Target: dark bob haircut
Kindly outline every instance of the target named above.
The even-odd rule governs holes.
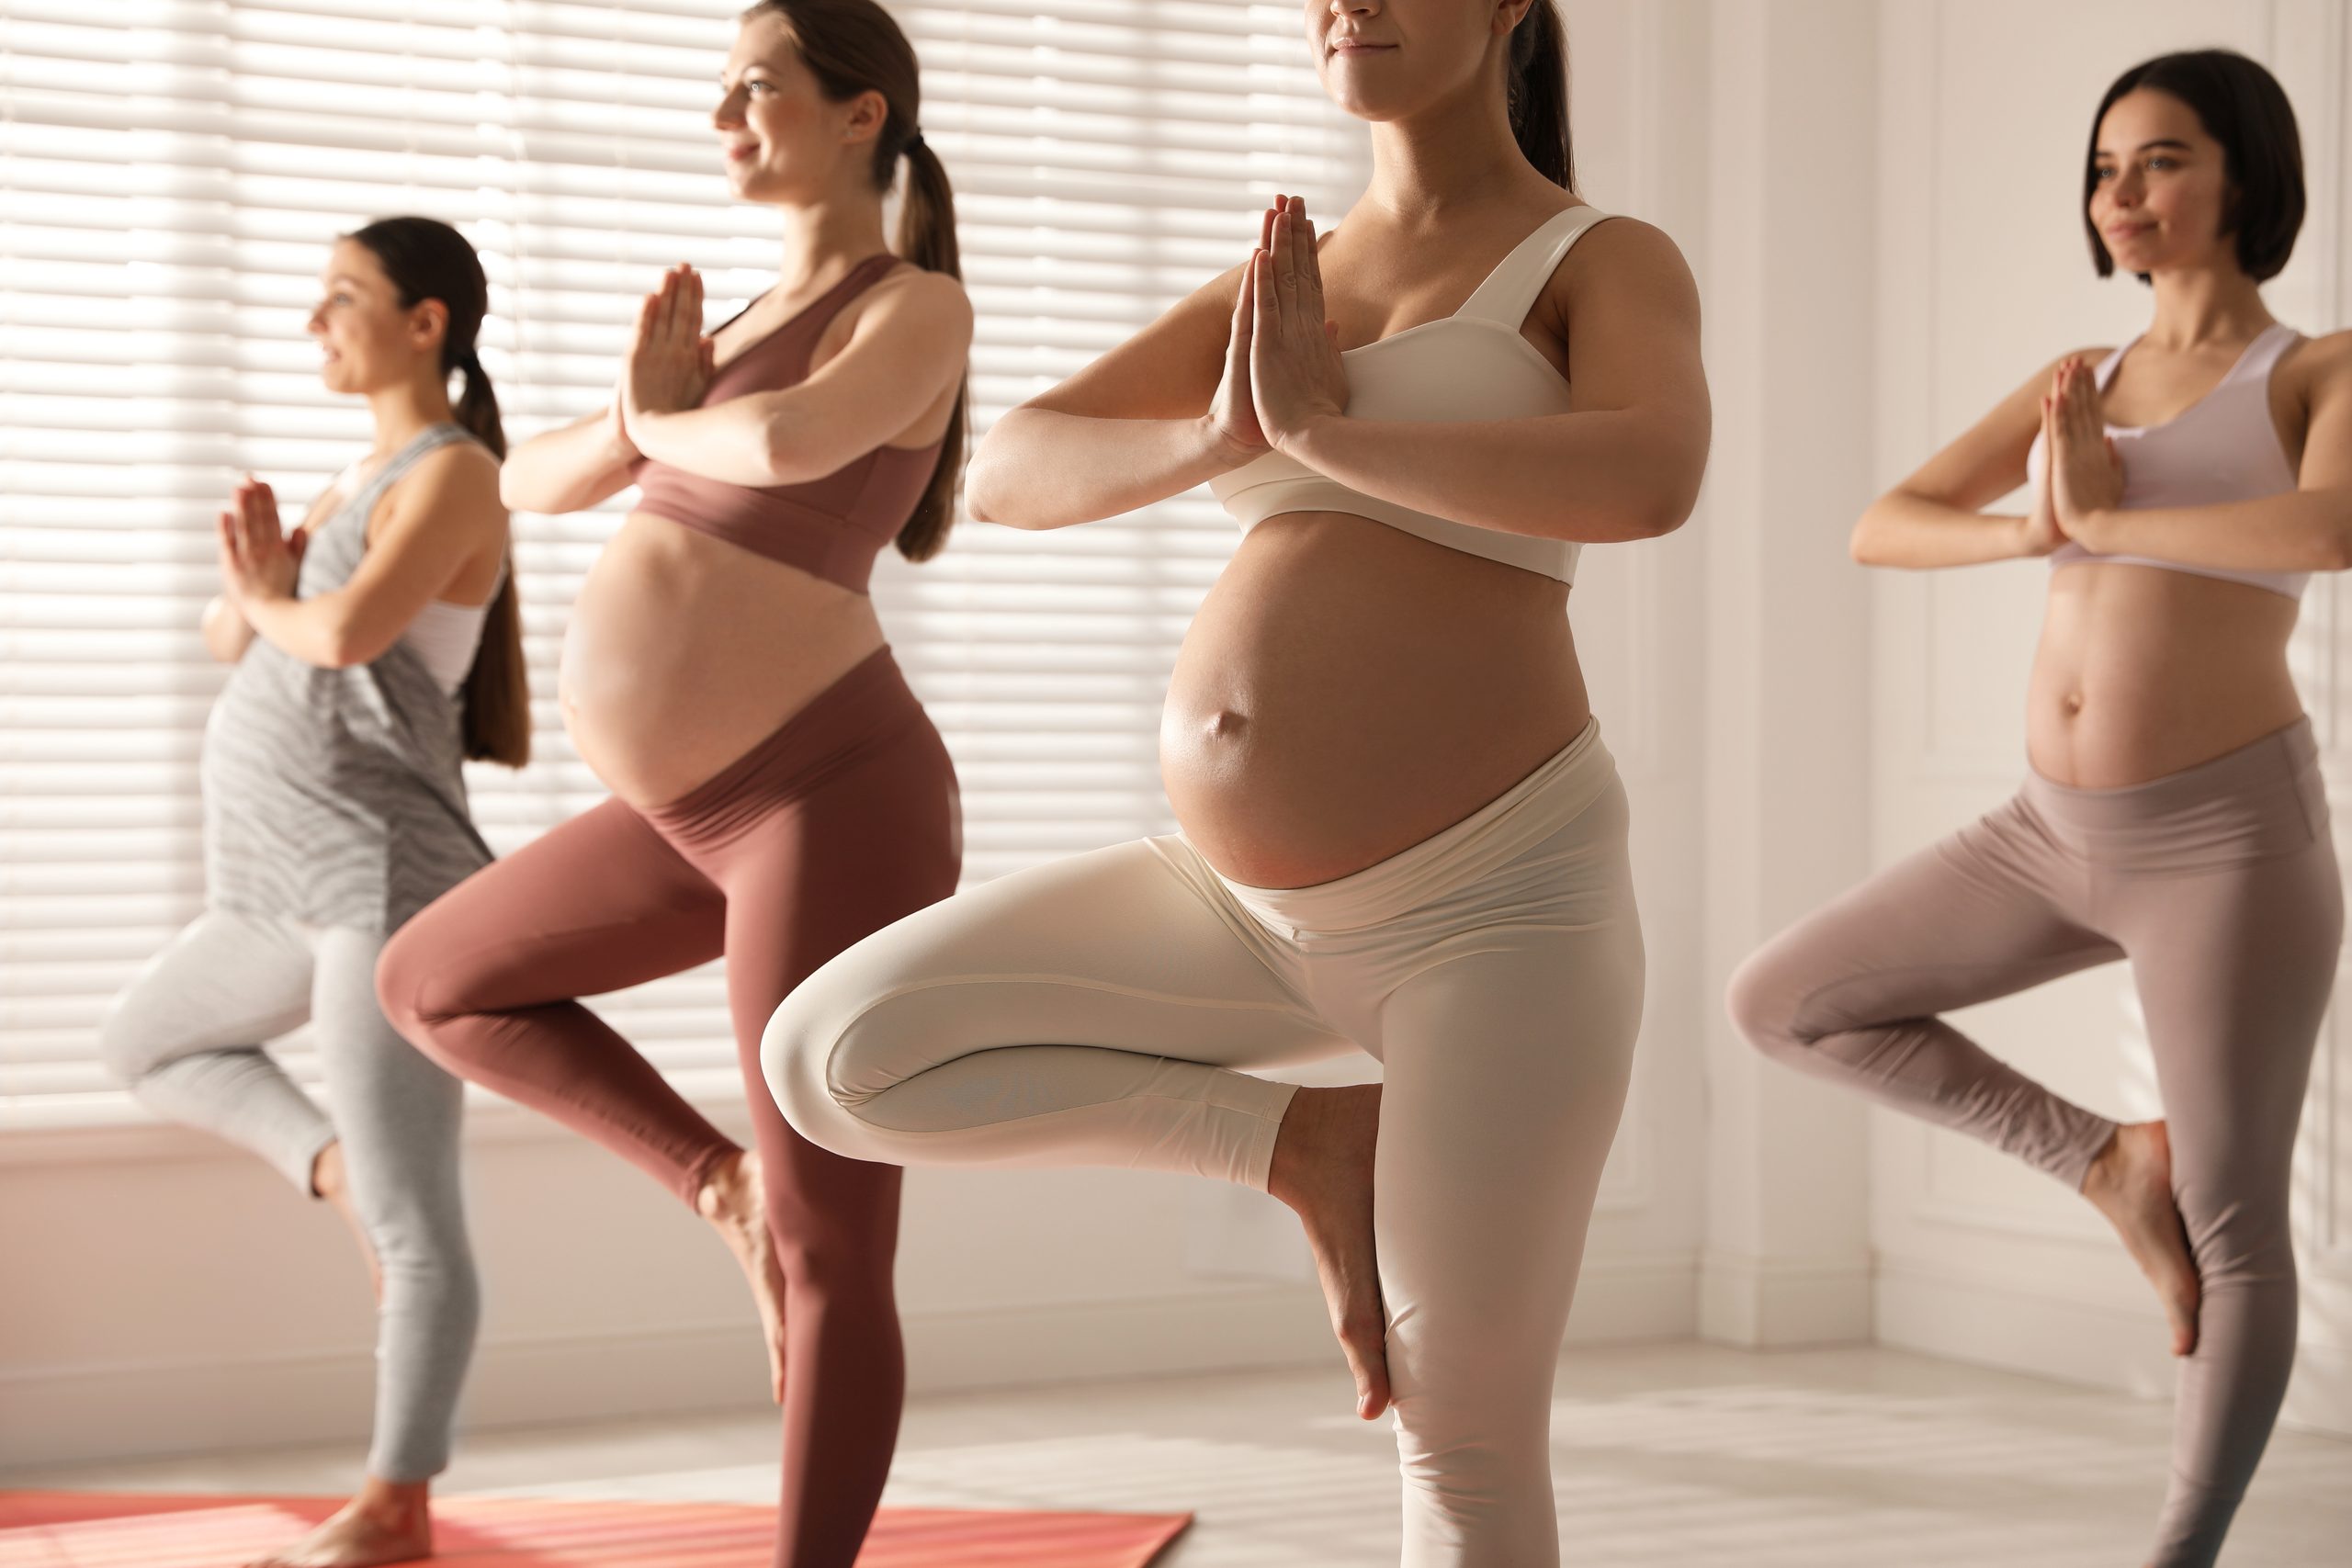
[[[2300,134],[2291,106],[2277,80],[2264,66],[2235,51],[2216,49],[2172,53],[2148,60],[2124,72],[2108,89],[2094,117],[2085,167],[2084,221],[2096,270],[2102,278],[2113,275],[2114,263],[2088,213],[2098,183],[2097,156],[2099,128],[2109,108],[2123,96],[2143,88],[2164,93],[2188,106],[2225,153],[2225,173],[2232,187],[2222,231],[2234,235],[2241,269],[2258,282],[2275,277],[2286,265],[2305,215],[2306,197]]]

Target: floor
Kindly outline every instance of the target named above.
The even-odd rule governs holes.
[[[2163,1405],[1881,1349],[1758,1353],[1689,1344],[1572,1352],[1564,1361],[1555,1403],[1554,1452],[1566,1565],[1769,1568],[2135,1568],[2165,1471],[2169,1411]],[[1396,1562],[1396,1486],[1390,1429],[1353,1420],[1345,1373],[1227,1374],[924,1399],[910,1407],[888,1504],[1196,1511],[1199,1520],[1162,1568],[1385,1568]],[[757,1501],[770,1496],[773,1425],[759,1414],[729,1414],[473,1434],[443,1486],[449,1492]],[[2276,1436],[2232,1542],[2228,1568],[2311,1568],[2352,1562],[2352,1441],[2284,1430]],[[6,1484],[151,1490],[334,1491],[350,1484],[352,1457],[308,1450],[8,1473]]]

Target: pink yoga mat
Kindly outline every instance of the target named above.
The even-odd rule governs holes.
[[[458,1498],[436,1503],[436,1568],[769,1568],[774,1511],[752,1506]],[[341,1505],[337,1498],[158,1495],[0,1491],[0,1568],[231,1568],[284,1544]],[[1191,1516],[887,1508],[879,1514],[857,1562],[863,1568],[1145,1568],[1189,1525]]]

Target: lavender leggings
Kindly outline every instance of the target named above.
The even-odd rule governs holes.
[[[2289,1224],[2290,1165],[2317,1032],[2329,1000],[2343,930],[2342,896],[2312,730],[2304,719],[2211,761],[2139,785],[2075,789],[2033,774],[2010,803],[1841,897],[1751,956],[1731,983],[1731,1013],[1748,1040],[1772,1057],[2011,1153],[2077,1189],[2114,1124],[2058,1097],[1990,1055],[1936,1015],[2122,957],[2132,961],[2168,1122],[2175,1189],[2202,1284],[2198,1347],[2180,1365],[2172,1475],[2154,1561],[2158,1568],[2211,1565],[2275,1422],[2293,1363],[2299,1292]]]

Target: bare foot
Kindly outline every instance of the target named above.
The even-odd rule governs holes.
[[[1358,1415],[1368,1421],[1386,1409],[1391,1397],[1385,1359],[1385,1316],[1378,1283],[1374,1227],[1374,1165],[1382,1088],[1378,1085],[1298,1089],[1282,1122],[1269,1174],[1269,1192],[1299,1214],[1314,1256],[1334,1328],[1359,1389]]]
[[[433,1547],[426,1483],[395,1483],[371,1478],[346,1506],[290,1547],[246,1564],[244,1568],[372,1568],[376,1565],[413,1562],[432,1556]]]
[[[743,1269],[755,1299],[771,1363],[773,1401],[783,1402],[786,1359],[784,1330],[785,1281],[767,1221],[756,1155],[740,1150],[714,1170],[697,1196],[696,1209],[719,1233]]]
[[[347,1178],[339,1139],[327,1145],[315,1158],[311,1179],[313,1190],[335,1208],[358,1243],[370,1280],[372,1292],[379,1306],[383,1299],[383,1287],[380,1265],[371,1243],[351,1201]]]
[[[2196,1348],[2200,1285],[2170,1180],[2171,1164],[2166,1123],[2160,1120],[2120,1126],[2085,1177],[2082,1192],[2116,1227],[2131,1255],[2155,1289],[2172,1326],[2173,1354],[2185,1357]]]

